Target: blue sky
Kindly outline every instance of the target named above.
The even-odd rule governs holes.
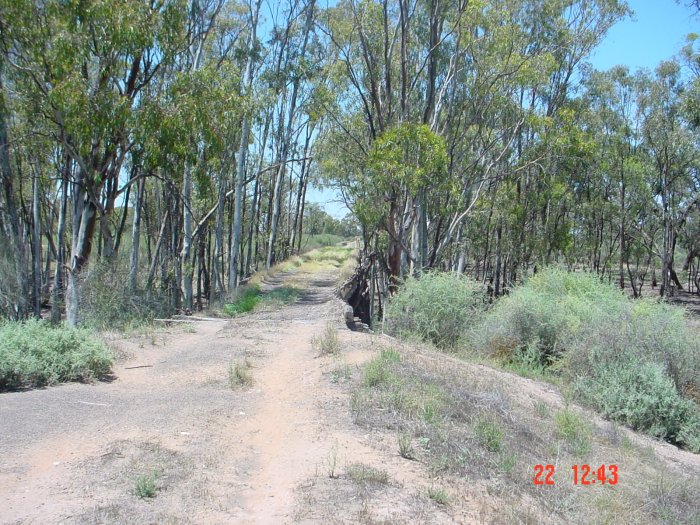
[[[684,44],[686,35],[692,32],[700,33],[700,17],[694,15],[694,9],[687,7],[689,0],[681,0],[680,4],[673,0],[628,0],[629,5],[635,13],[632,17],[622,21],[612,27],[602,44],[595,50],[589,60],[596,69],[605,70],[619,64],[627,65],[631,71],[642,68],[654,69],[659,62],[670,58],[678,52]]]
[[[594,51],[589,60],[595,69],[604,70],[620,64],[628,66],[632,73],[640,68],[654,69],[660,62],[671,58],[679,52],[686,40],[686,35],[693,32],[700,33],[700,16],[695,15],[694,9],[687,6],[690,0],[681,0],[680,4],[673,0],[627,0],[635,14],[613,26],[599,47]],[[338,198],[333,190],[320,191],[314,188],[310,188],[307,195],[309,201],[322,203],[328,213],[337,218],[343,217],[349,211],[342,205],[337,202]]]

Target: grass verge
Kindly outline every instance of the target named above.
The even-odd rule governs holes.
[[[430,477],[442,481],[429,489],[428,497],[443,506],[452,499],[442,487],[466,491],[475,486],[484,487],[493,503],[507,522],[569,523],[697,523],[700,518],[700,502],[689,495],[700,490],[698,480],[680,472],[620,434],[620,429],[610,424],[597,425],[582,411],[572,406],[561,406],[531,393],[524,395],[518,384],[449,359],[401,353],[391,348],[384,348],[365,367],[362,375],[354,380],[351,395],[351,408],[357,425],[366,430],[395,433],[401,456],[420,462],[428,468]],[[573,483],[572,466],[585,464],[595,468],[601,465],[616,465],[621,476],[618,484],[581,486]],[[554,485],[535,485],[535,465],[555,465]]]

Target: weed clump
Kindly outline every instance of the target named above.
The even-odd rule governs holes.
[[[474,428],[475,433],[481,445],[491,452],[497,452],[501,450],[505,433],[502,427],[496,422],[490,419],[484,418],[480,418],[477,422]]]
[[[336,355],[339,351],[339,342],[336,329],[333,323],[329,322],[320,336],[313,336],[311,339],[311,344],[313,349],[318,352],[319,355]]]
[[[566,408],[555,415],[554,419],[557,431],[560,437],[564,439],[570,447],[573,454],[577,456],[585,456],[591,449],[591,438],[592,430],[589,424],[586,423],[581,416],[569,408]]]
[[[400,354],[394,350],[384,349],[377,358],[373,359],[366,367],[364,371],[364,384],[369,387],[375,387],[390,382],[392,375],[388,365],[400,361]]]
[[[252,365],[246,358],[245,360],[234,363],[233,362],[229,364],[228,374],[229,378],[229,386],[233,389],[240,387],[248,387],[253,385],[253,378],[250,372]]]
[[[65,326],[53,327],[47,323],[37,320],[28,320],[24,322],[7,322],[0,324],[0,390],[49,385],[69,381],[86,381],[96,378],[109,372],[113,361],[113,355],[102,342],[97,339],[91,331],[84,329],[73,329]]]
[[[154,498],[157,492],[157,481],[159,477],[158,472],[152,472],[152,473],[140,475],[136,478],[134,486],[134,495],[141,499]]]
[[[445,489],[438,487],[430,487],[428,490],[428,497],[436,503],[440,505],[446,505],[449,501],[449,496]]]
[[[386,470],[373,467],[372,466],[360,463],[356,463],[348,466],[346,470],[348,477],[356,483],[384,485],[389,484],[389,476]]]
[[[433,344],[442,349],[447,349],[456,347],[465,332],[465,327],[476,320],[483,310],[485,302],[484,294],[478,284],[464,277],[449,273],[428,272],[417,278],[410,277],[405,281],[398,294],[388,303],[385,322],[385,330],[391,334],[403,337],[414,337]]]

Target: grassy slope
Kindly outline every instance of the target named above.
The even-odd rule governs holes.
[[[392,436],[396,453],[427,466],[431,477],[428,496],[435,503],[445,503],[453,516],[464,515],[464,506],[482,498],[484,523],[660,523],[694,524],[700,522],[700,478],[700,458],[633,433],[567,402],[548,385],[456,359],[424,348],[404,345],[382,338],[384,349],[347,384],[354,421],[364,431],[378,432]],[[574,485],[572,466],[584,464],[596,468],[602,465],[617,465],[619,478],[617,483]],[[534,485],[535,465],[555,466],[554,485]],[[671,463],[661,456],[680,458],[679,463]]]

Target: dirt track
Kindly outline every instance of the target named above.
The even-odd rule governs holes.
[[[350,428],[348,411],[336,406],[348,404],[322,374],[327,361],[317,358],[309,340],[323,330],[328,321],[336,323],[345,341],[363,336],[347,331],[341,323],[341,303],[332,296],[334,281],[333,274],[309,275],[309,287],[297,304],[276,311],[259,313],[230,320],[196,323],[194,333],[180,327],[155,335],[115,341],[115,345],[129,356],[114,368],[114,380],[91,385],[77,384],[0,395],[0,517],[3,523],[114,522],[227,523],[283,523],[292,519],[297,485],[325,466],[331,448],[350,446],[353,440],[336,427]],[[228,364],[246,359],[252,364],[253,387],[246,389],[229,387]],[[133,495],[136,477],[158,471],[159,496],[151,500],[140,500]],[[340,416],[345,424],[335,424]]]
[[[126,356],[115,366],[113,380],[91,384],[70,384],[38,390],[0,394],[0,523],[103,523],[107,524],[176,523],[218,524],[349,523],[503,523],[501,501],[491,495],[487,481],[465,480],[452,488],[453,500],[449,506],[435,505],[425,494],[435,479],[423,463],[399,458],[395,434],[354,425],[347,388],[336,378],[375,355],[385,339],[349,331],[342,321],[342,303],[333,296],[335,274],[298,272],[271,278],[265,288],[276,288],[291,279],[305,284],[305,293],[294,305],[229,320],[197,322],[193,330],[181,326],[127,339],[115,338],[112,344]],[[457,370],[476,385],[481,379],[512,391],[513,399],[543,399],[555,407],[564,402],[549,386],[477,365],[469,365],[442,354],[416,352],[411,359],[439,362],[446,370]],[[660,457],[684,470],[700,472],[700,457],[645,438],[639,438]],[[345,475],[348,465],[359,463],[387,471],[390,482],[377,491],[354,483]],[[339,331],[341,355],[319,357],[310,340],[323,332],[329,322]],[[247,388],[230,387],[229,365],[249,361],[253,385]],[[139,499],[134,493],[137,478],[157,474],[156,498]]]

